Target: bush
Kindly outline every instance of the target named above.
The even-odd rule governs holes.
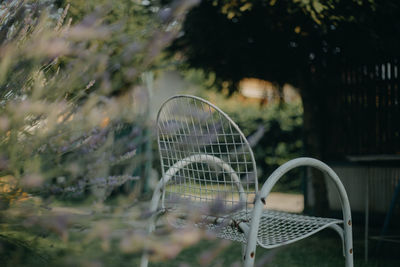
[[[186,79],[195,85],[198,94],[214,103],[230,116],[238,125],[246,136],[251,138],[253,134],[260,135],[252,147],[257,165],[259,183],[263,183],[274,170],[284,163],[294,158],[302,156],[303,152],[303,108],[300,98],[296,101],[288,103],[282,102],[272,102],[267,105],[263,105],[254,101],[248,101],[238,93],[231,95],[227,95],[218,88],[215,87],[215,80],[212,74],[207,79],[202,71],[194,70],[191,70],[182,72]],[[301,170],[295,169],[286,175],[274,188],[274,190],[288,192],[301,192]]]
[[[63,264],[80,264],[105,259],[99,251],[108,252],[117,246],[129,254],[141,250],[142,230],[130,227],[133,222],[145,226],[139,207],[131,207],[140,197],[141,187],[146,178],[138,169],[149,160],[141,147],[149,142],[147,132],[150,125],[147,116],[148,95],[142,79],[150,71],[157,70],[162,62],[162,51],[179,32],[179,25],[186,11],[194,2],[177,1],[168,6],[144,4],[139,1],[104,1],[98,2],[74,1],[72,5],[57,1],[13,1],[0,3],[0,226],[0,259],[5,265],[18,264],[54,264],[53,260],[57,257],[57,262]],[[134,182],[134,188],[128,191],[128,195],[115,198],[105,202],[113,189],[124,185],[129,187]],[[92,251],[84,257],[76,257],[76,251]],[[38,260],[31,263],[26,253]],[[72,198],[80,202],[66,202]]]

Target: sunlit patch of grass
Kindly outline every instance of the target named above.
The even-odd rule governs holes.
[[[233,195],[237,200],[239,197],[239,190],[236,185],[232,183],[222,184],[213,182],[207,183],[201,183],[190,181],[192,182],[185,182],[180,185],[166,185],[166,192],[172,192],[178,194],[191,194],[199,197],[203,195],[212,196],[217,197],[229,194],[229,196]],[[249,192],[254,192],[255,188],[249,188]]]

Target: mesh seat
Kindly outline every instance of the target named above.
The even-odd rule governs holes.
[[[292,243],[305,238],[333,225],[343,223],[343,221],[338,219],[309,216],[271,210],[264,210],[260,220],[260,227],[258,232],[257,245],[269,249]],[[247,243],[246,234],[238,226],[239,223],[245,223],[250,228],[251,216],[244,211],[239,211],[229,216],[221,217],[214,217],[210,218],[206,216],[201,222],[196,223],[196,227],[205,228],[214,233],[218,238],[245,243]],[[188,224],[184,218],[179,218],[173,223],[175,227],[180,228],[184,227]]]
[[[292,243],[307,237],[332,225],[342,223],[342,220],[335,219],[301,215],[269,210],[264,210],[260,220],[260,227],[258,233],[257,245],[266,248],[273,248]],[[219,227],[214,224],[209,224],[208,228],[216,232],[216,235],[220,238],[246,243],[247,242],[245,234],[232,224],[223,227]],[[239,212],[232,217],[237,223],[248,217],[243,212]],[[246,224],[250,225],[251,219]]]

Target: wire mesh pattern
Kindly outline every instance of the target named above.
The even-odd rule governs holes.
[[[209,214],[215,213],[219,215],[241,210],[249,211],[252,206],[252,201],[257,190],[257,178],[254,157],[246,139],[237,126],[226,114],[210,103],[202,99],[191,96],[175,96],[165,102],[159,112],[157,120],[158,134],[158,142],[163,175],[172,168],[177,168],[175,172],[163,189],[163,201],[167,204],[190,201],[192,205],[211,206],[217,204],[219,210],[208,209]],[[178,169],[175,164],[180,164]]]
[[[309,216],[288,213],[270,210],[264,210],[260,220],[260,227],[258,233],[257,245],[266,248],[273,248],[291,243],[309,236],[334,224],[342,223],[342,220]],[[207,228],[215,232],[218,237],[224,239],[246,243],[247,242],[245,234],[234,226],[241,222],[244,222],[249,225],[251,221],[246,218],[250,217],[242,211],[237,213],[229,219],[232,222],[222,222],[218,225],[214,224],[208,224]],[[232,223],[233,220],[236,223]]]
[[[269,249],[292,243],[307,237],[324,229],[332,225],[344,222],[338,219],[317,217],[313,216],[308,216],[271,210],[264,210],[260,220],[260,225],[258,233],[257,245]],[[218,238],[245,243],[247,243],[245,233],[239,229],[239,224],[244,223],[250,226],[251,220],[250,214],[243,210],[235,213],[231,216],[219,217],[217,224],[213,218],[204,217],[204,220],[196,223],[195,226],[206,229],[213,232]],[[173,225],[177,228],[182,228],[187,225],[187,221],[183,218],[178,217],[174,219]]]

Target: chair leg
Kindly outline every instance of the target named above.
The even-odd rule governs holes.
[[[149,247],[147,243],[146,245],[145,243],[143,253],[141,259],[140,267],[147,267],[148,265],[148,251],[147,251]],[[148,235],[149,235],[154,231],[156,223],[156,220],[157,216],[152,216],[149,223],[148,231]],[[145,240],[145,242],[148,242],[148,240]]]
[[[244,242],[242,245],[242,252],[241,256],[242,256],[241,260],[243,261],[246,253],[246,245]]]
[[[354,266],[353,259],[353,251],[352,232],[351,225],[345,224],[344,226],[344,230],[345,248],[345,266],[348,267],[352,267]]]
[[[144,252],[141,259],[140,267],[147,267],[148,265],[148,257],[147,253]]]
[[[246,244],[242,244],[242,258],[243,266],[248,267],[254,267],[254,260],[249,263],[250,262],[246,262],[246,254],[247,246],[249,245],[248,241]]]
[[[158,204],[160,199],[162,195],[161,189],[163,184],[163,177],[158,184],[155,190],[151,201],[150,208],[150,212],[153,213],[150,219],[148,227],[147,236],[145,237],[149,237],[152,232],[154,231],[156,224],[158,216],[157,211]],[[147,238],[146,238],[143,252],[141,260],[140,267],[147,267],[148,265],[148,254],[147,249],[148,251],[149,247],[147,243],[148,242]]]
[[[335,224],[332,225],[328,227],[336,231],[339,235],[341,239],[342,243],[342,252],[344,257],[346,257],[346,252],[344,236],[343,230],[339,225]]]

